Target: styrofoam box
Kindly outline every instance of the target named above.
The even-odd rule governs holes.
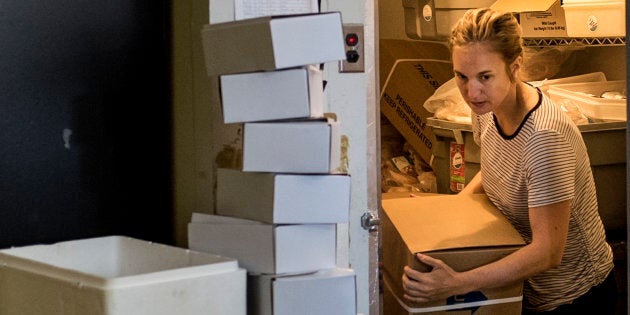
[[[312,120],[281,122],[261,122],[244,124],[243,143],[242,170],[249,172],[303,173],[337,173],[341,163],[341,138],[338,128],[339,123],[331,119],[326,120]]]
[[[302,118],[323,118],[323,83],[321,70],[315,66],[309,66],[295,69],[224,75],[220,76],[221,99],[224,123],[232,123],[262,121]]]
[[[217,214],[271,223],[280,224],[348,223],[350,203],[350,176],[346,175],[288,174],[248,172],[220,168],[217,172]]]
[[[70,241],[47,245],[37,245],[0,250],[0,314],[30,315],[53,314],[75,315],[96,314],[115,314],[119,315],[138,314],[154,315],[159,314],[246,314],[246,272],[238,267],[237,261],[233,259],[119,236],[105,237]]]
[[[605,120],[626,120],[627,99],[610,99],[599,97],[605,92],[613,91],[626,94],[626,80],[620,80],[618,81],[592,82],[584,83],[562,84],[554,85],[550,86],[547,92],[552,100],[558,105],[562,99],[567,99],[575,102],[583,114],[591,118]]]
[[[209,75],[215,75],[284,69],[346,59],[342,27],[341,16],[340,12],[327,12],[325,13],[298,15],[270,16],[206,25],[201,32],[207,71]]]
[[[194,213],[188,227],[189,249],[214,253],[238,259],[239,265],[254,274],[290,274],[312,272],[321,269],[334,268],[336,263],[336,224],[300,224],[284,225],[268,224],[256,221],[222,216]]]
[[[292,315],[296,314],[305,315],[356,315],[356,287],[355,272],[350,269],[336,268],[332,269],[320,270],[314,273],[287,276],[277,275],[248,275],[248,315]]]
[[[604,37],[625,36],[626,20],[625,1],[618,1],[602,2],[598,1],[584,2],[575,2],[569,3],[565,1],[562,6],[565,12],[567,31],[568,36],[575,37]]]

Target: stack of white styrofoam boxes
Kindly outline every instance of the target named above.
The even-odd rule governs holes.
[[[89,314],[100,315],[219,314],[223,315],[246,314],[246,271],[239,267],[235,259],[119,236],[110,236],[41,245],[34,245],[0,250],[0,315],[29,315],[52,314],[78,315]]]
[[[248,272],[248,314],[335,314],[356,315],[355,271],[336,267],[337,224],[348,223],[350,204],[350,176],[338,171],[341,159],[341,145],[338,121],[324,117],[322,101],[323,81],[319,64],[344,59],[343,33],[340,13],[329,13],[265,17],[207,25],[202,32],[208,75],[218,77],[224,124],[243,124],[242,168],[236,169],[218,168],[217,174],[216,215],[194,213],[189,227],[189,248],[236,258]]]

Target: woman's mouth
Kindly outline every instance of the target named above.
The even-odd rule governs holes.
[[[485,101],[470,101],[469,103],[474,107],[479,108],[483,107],[486,103]]]

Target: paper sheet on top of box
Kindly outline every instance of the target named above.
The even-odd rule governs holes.
[[[490,201],[485,194],[459,194],[455,195],[447,195],[427,196],[420,198],[403,198],[382,200],[382,206],[384,211],[398,231],[413,231],[413,233],[401,233],[401,237],[412,253],[473,247],[488,246],[523,245],[523,239],[513,227]]]

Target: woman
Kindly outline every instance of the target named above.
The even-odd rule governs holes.
[[[469,10],[454,27],[448,42],[451,53],[456,82],[461,93],[471,110],[475,140],[481,146],[481,170],[461,193],[486,193],[489,198],[515,227],[526,241],[527,245],[510,255],[492,263],[464,272],[456,272],[439,260],[420,254],[416,255],[420,261],[432,267],[432,272],[422,273],[405,266],[403,285],[407,299],[413,302],[425,302],[487,288],[498,287],[525,280],[523,308],[525,314],[543,312],[558,314],[588,313],[592,310],[600,314],[612,314],[615,304],[615,288],[611,247],[606,243],[604,227],[598,213],[595,187],[585,145],[577,128],[540,90],[518,80],[522,64],[522,43],[520,27],[512,14],[485,9]]]

